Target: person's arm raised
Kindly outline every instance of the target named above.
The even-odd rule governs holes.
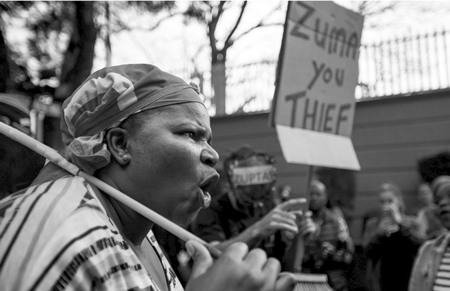
[[[255,247],[260,241],[268,237],[279,230],[291,233],[293,238],[298,232],[297,214],[293,212],[303,205],[307,201],[304,198],[292,199],[278,205],[274,208],[265,216],[238,235],[220,243],[213,243],[217,249],[224,250],[236,242],[244,242],[251,248]]]
[[[280,264],[275,258],[268,258],[263,250],[257,249],[249,250],[247,245],[243,243],[236,243],[227,248],[220,257],[214,262],[209,253],[204,246],[195,241],[187,241],[186,247],[194,262],[191,275],[186,286],[186,291],[248,291],[252,290],[265,291],[290,291],[294,289],[295,281],[293,277],[288,274],[280,274]]]

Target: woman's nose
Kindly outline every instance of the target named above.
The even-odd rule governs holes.
[[[219,160],[219,156],[217,152],[213,149],[211,145],[208,144],[206,148],[202,150],[201,157],[201,162],[211,167],[213,167],[217,164]]]

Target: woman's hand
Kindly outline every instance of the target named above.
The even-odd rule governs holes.
[[[378,226],[378,233],[382,235],[391,236],[389,235],[399,230],[399,225],[390,217],[385,217],[381,219]]]
[[[390,236],[391,233],[397,232],[402,221],[402,217],[399,209],[396,204],[390,203],[392,204],[384,205],[382,209],[383,213],[383,215],[378,224],[378,233],[382,235]]]
[[[383,206],[383,210],[387,217],[390,217],[393,221],[395,223],[399,225],[402,221],[402,217],[399,209],[397,205],[393,203]]]
[[[186,291],[248,291],[252,290],[259,291],[289,291],[293,290],[295,283],[293,277],[288,274],[279,277],[280,268],[280,264],[275,258],[267,258],[265,252],[260,249],[254,249],[249,252],[247,245],[243,243],[235,243],[225,250],[221,256],[214,262],[205,247],[195,241],[190,241],[186,243],[186,247],[194,262],[191,276],[186,287]]]
[[[305,213],[306,214],[301,216],[298,226],[299,226],[299,230],[298,234],[301,236],[305,237],[306,241],[312,238],[317,233],[319,229],[316,223],[315,224],[311,218],[312,214],[309,210]]]

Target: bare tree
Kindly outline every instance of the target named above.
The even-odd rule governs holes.
[[[105,23],[100,26],[100,38],[104,41],[105,45],[107,61],[107,65],[109,65],[111,61],[112,49],[110,37],[123,31],[142,30],[151,31],[157,28],[161,23],[175,15],[181,12],[173,12],[172,10],[175,6],[175,2],[171,1],[119,1],[109,2],[105,1],[99,8],[105,16]],[[141,16],[150,14],[152,16],[163,11],[168,12],[167,16],[161,18],[154,23],[146,27],[136,26],[129,26],[123,18],[124,12],[129,12],[130,15]]]
[[[257,23],[239,34],[237,33],[238,27],[242,24],[242,20],[247,7],[247,0],[240,3],[229,1],[197,1],[191,2],[186,12],[182,13],[186,18],[195,20],[205,25],[206,32],[211,50],[211,79],[214,92],[213,102],[216,107],[216,115],[224,115],[226,110],[225,102],[226,98],[226,70],[227,52],[234,43],[252,31],[258,28],[276,25],[282,25],[282,23],[272,23],[268,22],[268,18],[277,10],[281,8],[281,4],[278,5]],[[231,23],[231,28],[223,39],[217,38],[217,31],[223,17],[225,11],[233,5],[239,5],[239,12],[237,18],[233,20],[227,19],[229,25]]]
[[[365,17],[365,27],[368,28],[375,29],[379,27],[379,23],[375,22],[370,22],[370,23],[366,20],[370,19],[375,18],[380,15],[384,14],[389,11],[393,11],[397,8],[398,2],[394,1],[375,1],[358,1],[352,2],[352,9]]]
[[[282,23],[269,22],[269,18],[273,13],[281,8],[281,1],[274,9],[264,16],[254,25],[242,31],[242,20],[247,9],[247,1],[238,2],[234,1],[192,1],[183,12],[179,5],[166,7],[165,15],[158,18],[155,22],[151,23],[146,27],[133,27],[128,25],[123,22],[116,22],[120,25],[113,30],[116,32],[123,30],[141,30],[152,31],[159,27],[163,22],[168,20],[177,15],[182,15],[185,22],[195,21],[204,25],[209,47],[211,51],[211,79],[214,92],[213,102],[216,108],[216,114],[221,115],[225,114],[226,80],[226,64],[228,51],[233,45],[237,41],[254,30],[262,27],[273,26],[280,26]],[[238,9],[238,13],[235,19],[228,18],[224,21],[223,16],[226,11],[232,7]],[[217,31],[225,25],[230,27],[224,38],[219,37]],[[148,7],[153,13],[156,11],[153,7]],[[198,48],[202,49],[206,47],[202,45]]]

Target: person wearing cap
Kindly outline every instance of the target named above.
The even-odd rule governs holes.
[[[223,167],[229,187],[227,192],[223,193],[213,200],[211,206],[207,209],[201,210],[197,218],[191,226],[193,232],[208,242],[215,245],[219,249],[225,249],[231,244],[237,242],[245,242],[249,248],[262,248],[266,253],[279,259],[283,265],[283,269],[288,270],[293,268],[285,264],[288,260],[285,256],[290,254],[289,250],[295,235],[308,236],[316,230],[310,219],[302,215],[301,209],[305,203],[305,199],[291,199],[276,206],[273,197],[273,187],[276,181],[276,164],[273,156],[247,145],[243,146],[231,151],[223,163]]]
[[[219,179],[214,167],[220,157],[211,146],[212,135],[209,117],[196,88],[180,79],[148,64],[131,64],[104,68],[90,75],[62,105],[61,129],[63,141],[67,147],[68,159],[81,169],[124,193],[128,196],[178,224],[183,225],[193,220],[200,209],[208,206],[210,199],[208,192]],[[82,177],[72,175],[52,163],[48,163],[30,187],[8,197],[0,202],[0,285],[2,290],[183,290],[162,252],[152,232],[153,223],[92,185]],[[245,244],[233,244],[214,262],[206,248],[196,241],[188,241],[185,246],[194,259],[194,268],[185,290],[291,290],[293,285],[289,276],[279,276],[280,263],[260,250],[249,250]]]
[[[349,290],[348,281],[346,275],[347,268],[352,261],[354,250],[353,240],[350,238],[348,227],[344,219],[333,211],[327,208],[328,195],[326,186],[320,180],[313,179],[310,183],[310,198],[309,209],[312,213],[312,220],[318,230],[310,240],[306,241],[304,254],[301,271],[305,273],[322,274],[327,274],[329,286],[336,290]]]
[[[446,290],[450,290],[450,233],[446,232],[434,239],[427,241],[422,245],[416,258],[414,264],[409,284],[409,291],[423,291]],[[450,176],[438,176],[431,184],[433,194],[434,202],[437,206],[438,210],[438,214],[443,225],[448,230],[450,230]]]

